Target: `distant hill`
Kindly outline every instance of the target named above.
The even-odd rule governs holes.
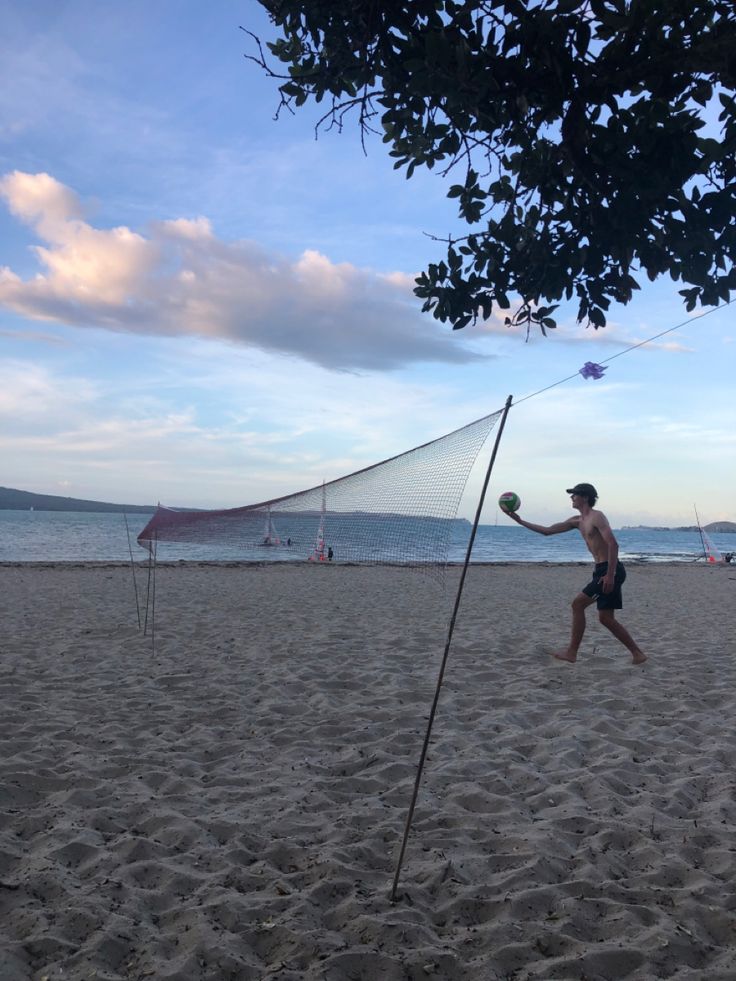
[[[155,506],[127,505],[93,501],[60,496],[38,494],[10,488],[0,487],[0,510],[26,510],[80,512],[150,513],[155,512]]]
[[[637,525],[639,526],[622,526],[622,530],[641,530],[663,532],[675,531],[678,532],[698,532],[698,526],[665,527],[647,526]],[[736,522],[726,521],[716,521],[703,526],[704,530],[711,533],[721,534],[726,533],[736,533]]]
[[[705,525],[704,527],[706,531],[718,534],[725,533],[736,533],[736,522],[724,521],[718,521]]]

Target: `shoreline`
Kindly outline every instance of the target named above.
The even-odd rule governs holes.
[[[461,569],[465,563],[458,561],[449,561],[445,563],[406,563],[383,561],[353,562],[349,561],[313,562],[303,559],[267,560],[231,559],[166,559],[156,561],[157,568],[199,567],[206,568],[297,568],[376,568],[399,569],[416,572],[424,568],[439,569]],[[131,566],[131,561],[119,559],[83,560],[76,559],[54,560],[0,560],[0,569],[21,567],[36,568],[119,568]],[[592,557],[578,560],[521,560],[503,559],[495,561],[470,561],[469,567],[478,569],[504,567],[522,568],[553,567],[586,567],[594,564]],[[736,568],[736,564],[725,563],[707,564],[703,556],[688,559],[658,558],[621,558],[627,567],[641,567],[674,568],[697,566],[704,568]],[[144,557],[134,561],[136,569],[148,567],[148,559]]]

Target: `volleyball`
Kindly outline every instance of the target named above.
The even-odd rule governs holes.
[[[521,502],[520,496],[513,492],[505,492],[499,496],[498,502],[499,506],[503,511],[509,513],[515,512],[520,508]]]

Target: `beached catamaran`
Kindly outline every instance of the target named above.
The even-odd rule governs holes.
[[[323,480],[322,489],[322,496],[320,518],[314,549],[308,557],[309,561],[325,561],[326,556],[325,539],[326,492],[325,482]]]
[[[268,508],[264,531],[264,535],[263,540],[260,544],[261,547],[281,546],[281,541],[274,525],[270,508]]]
[[[721,563],[725,562],[723,556],[707,534],[700,521],[696,506],[694,504],[697,525],[701,539],[704,555],[706,562],[713,564]]]

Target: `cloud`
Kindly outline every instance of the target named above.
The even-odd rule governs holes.
[[[153,222],[145,235],[123,226],[109,229],[96,228],[87,222],[77,194],[47,174],[28,174],[16,171],[0,178],[0,193],[12,214],[35,230],[45,244],[33,246],[41,271],[26,281],[7,267],[0,267],[0,305],[34,319],[140,334],[215,338],[272,352],[294,355],[326,368],[339,370],[392,369],[418,362],[464,363],[483,359],[455,335],[420,314],[407,277],[400,274],[383,275],[345,263],[337,264],[315,250],[306,250],[296,261],[268,252],[253,241],[228,242],[218,239],[206,217]]]
[[[22,330],[9,330],[0,328],[0,338],[4,338],[14,341],[21,341],[25,343],[36,343],[54,347],[62,347],[68,344],[66,340],[51,334],[38,331]]]
[[[97,339],[92,353],[44,366],[35,359],[7,359],[0,364],[0,453],[6,485],[52,493],[59,480],[68,481],[68,493],[85,498],[145,503],[160,500],[172,505],[216,507],[243,505],[299,490],[349,473],[437,437],[482,414],[460,384],[444,381],[438,385],[391,374],[355,376],[306,365],[293,373],[282,358],[197,339],[175,347],[165,340],[141,338],[138,344],[139,370],[112,380],[103,376],[99,347],[108,348],[104,360],[121,347],[114,337]]]
[[[11,213],[28,223],[35,223],[40,233],[51,241],[64,239],[58,237],[72,219],[83,217],[79,201],[70,190],[47,174],[32,175],[16,171],[5,176],[0,183],[0,192],[7,200]]]
[[[25,360],[5,358],[0,365],[0,446],[7,448],[17,435],[36,437],[41,433],[52,441],[57,433],[66,426],[76,424],[76,420],[84,416],[91,401],[99,397],[99,385],[81,376],[69,376],[61,384],[46,367]]]

